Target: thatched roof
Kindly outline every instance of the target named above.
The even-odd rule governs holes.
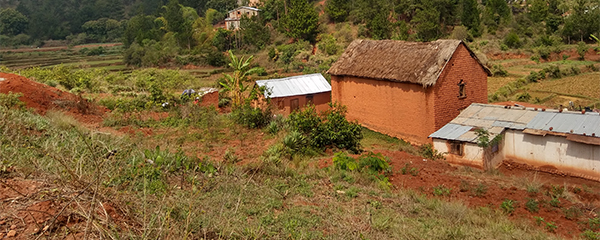
[[[434,85],[446,65],[459,45],[463,43],[459,40],[439,40],[432,42],[409,42],[390,40],[366,40],[360,39],[352,42],[338,60],[328,71],[329,74],[334,75],[351,76],[384,80],[399,82],[409,82],[419,84],[425,87]],[[475,58],[489,75],[489,70],[482,65],[473,52],[469,49],[473,58]]]

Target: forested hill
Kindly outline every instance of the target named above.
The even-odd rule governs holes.
[[[126,24],[123,20],[129,19],[133,16],[140,14],[160,16],[161,7],[167,4],[169,0],[0,0],[0,35],[4,35],[0,40],[0,44],[6,45],[10,39],[6,39],[21,34],[20,38],[25,44],[29,41],[55,39],[65,39],[70,36],[74,38],[78,33],[87,33],[96,34],[91,28],[108,28],[109,30],[124,29]],[[201,16],[209,7],[224,13],[237,6],[237,0],[179,0],[178,2],[184,6],[194,8]],[[112,31],[113,35],[105,36],[91,36],[96,38],[87,40],[94,41],[119,41],[122,30]],[[93,22],[99,20],[101,22]],[[117,33],[117,36],[112,36]]]

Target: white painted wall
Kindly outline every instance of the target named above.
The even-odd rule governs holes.
[[[566,137],[549,135],[541,136],[526,134],[520,131],[511,130],[507,130],[505,134],[505,145],[504,152],[506,157],[521,161],[537,166],[551,165],[561,170],[577,173],[600,176],[600,146],[575,142],[567,140]]]
[[[449,145],[447,140],[439,139],[433,139],[433,145],[434,149],[441,153],[446,153],[445,157],[448,162],[458,164],[469,165],[478,167],[483,168],[483,149],[475,144],[469,143],[464,143],[463,150],[463,156],[453,155],[455,154],[449,154],[450,150],[449,149]]]

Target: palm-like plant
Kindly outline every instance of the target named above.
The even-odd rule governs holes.
[[[250,66],[253,56],[251,56],[246,59],[243,57],[239,58],[234,55],[230,49],[229,52],[229,56],[231,61],[228,65],[234,69],[233,75],[223,74],[227,82],[220,82],[220,83],[231,98],[231,102],[234,108],[242,105],[249,96],[246,95],[246,91],[247,91],[250,85],[246,84],[249,81],[248,76],[256,72],[260,69],[258,67],[250,68]]]

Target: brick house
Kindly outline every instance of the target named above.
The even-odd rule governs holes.
[[[296,76],[278,79],[260,80],[256,81],[256,85],[265,88],[264,98],[271,98],[271,103],[275,106],[276,112],[280,114],[287,115],[296,110],[300,109],[307,104],[313,104],[318,112],[329,110],[329,104],[331,101],[331,86],[323,76],[322,74],[318,73],[316,74],[312,74]]]
[[[487,103],[487,77],[492,74],[478,59],[472,51],[460,40],[440,40],[433,42],[409,42],[389,40],[378,41],[372,40],[354,40],[328,72],[332,77],[332,100],[348,107],[347,117],[352,120],[357,120],[367,128],[418,144],[432,143],[428,136],[458,116],[461,110],[473,103]]]

